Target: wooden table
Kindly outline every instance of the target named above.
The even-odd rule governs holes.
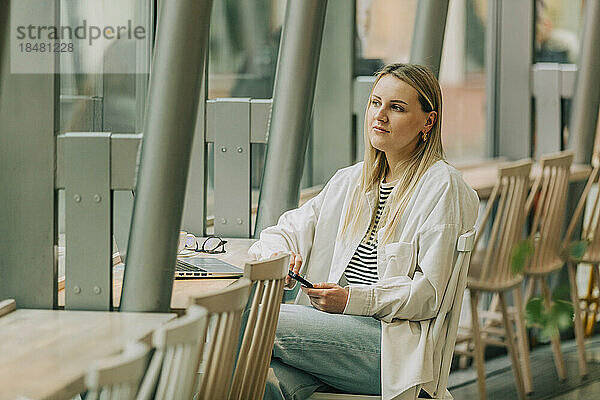
[[[44,310],[20,309],[0,318],[0,399],[9,400],[24,397],[40,400],[45,399],[67,399],[83,391],[84,387],[83,377],[94,361],[118,353],[129,341],[148,339],[152,331],[175,316],[174,314]]]
[[[497,181],[498,175],[498,168],[507,163],[500,159],[495,161],[487,162],[477,166],[468,167],[459,169],[462,171],[464,180],[474,189],[482,200],[489,198],[492,190]],[[591,167],[586,164],[572,164],[571,169],[570,182],[586,181],[591,171]],[[532,165],[531,179],[531,184],[537,176],[541,173],[541,168],[539,164]]]
[[[233,283],[236,279],[208,278],[202,279],[182,279],[174,280],[171,302],[171,308],[174,310],[181,310],[188,307],[190,297],[197,296],[212,291],[221,289]],[[255,239],[227,239],[226,250],[225,254],[212,255],[197,253],[203,257],[214,257],[239,267],[243,269],[246,261],[249,259],[247,252],[252,243],[254,243]],[[124,271],[123,264],[115,267],[113,271],[113,306],[118,307],[120,301]],[[59,292],[59,306],[65,306],[64,286]],[[199,239],[200,243],[204,239]]]

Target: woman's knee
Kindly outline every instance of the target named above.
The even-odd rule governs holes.
[[[263,400],[280,400],[284,399],[284,397],[280,387],[279,382],[272,368],[269,368],[268,372]]]

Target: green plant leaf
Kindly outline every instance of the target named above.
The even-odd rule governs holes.
[[[526,239],[516,244],[511,254],[511,268],[513,275],[521,272],[529,261],[534,249],[531,240]]]
[[[550,341],[554,337],[559,334],[555,326],[551,325],[547,325],[540,330],[540,334],[538,340],[542,343],[546,343]]]
[[[589,242],[585,240],[581,240],[579,241],[574,241],[569,244],[568,249],[568,253],[569,257],[574,259],[578,259],[582,258],[586,251],[588,247]]]
[[[574,310],[571,302],[562,300],[558,300],[553,304],[552,311],[552,318],[556,323],[557,328],[561,331],[569,328],[573,324]]]
[[[562,286],[558,287],[552,295],[553,299],[552,305],[549,311],[546,307],[542,298],[537,297],[529,300],[525,308],[525,316],[528,326],[540,328],[539,339],[540,342],[546,342],[559,335],[560,331],[567,329],[572,325],[574,313],[572,303],[565,300],[559,299],[559,297],[564,297],[566,292],[568,297],[568,286],[566,291]]]
[[[546,314],[545,316],[542,300],[541,298],[533,298],[528,301],[525,309],[527,324],[529,326],[535,326],[542,327],[546,320]]]

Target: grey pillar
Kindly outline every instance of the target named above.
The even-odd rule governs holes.
[[[449,0],[419,0],[418,3],[411,47],[411,53],[410,62],[425,65],[432,69],[435,75],[438,76],[440,67],[444,37]]]
[[[600,99],[600,53],[600,8],[600,0],[588,0],[586,4],[584,28],[574,95],[569,128],[569,147],[575,151],[575,162],[584,163],[590,163],[594,145]]]
[[[0,58],[0,180],[2,187],[0,196],[0,298],[14,298],[19,308],[54,308],[57,304],[57,270],[55,252],[57,241],[57,230],[55,224],[55,125],[57,109],[58,87],[54,59],[42,56],[33,57],[30,67],[35,71],[44,71],[48,73],[19,74],[20,68],[11,73],[11,58],[19,56],[14,51],[11,55],[8,33],[11,26],[9,22],[9,6],[17,16],[17,21],[31,21],[34,25],[55,25],[56,1],[39,2],[32,8],[30,2],[2,1],[0,16],[7,23],[0,25],[2,54]]]
[[[531,113],[531,69],[534,15],[533,1],[512,1],[488,0],[488,22],[486,30],[486,69],[487,129],[488,155],[492,157],[503,156],[513,160],[532,156]]]
[[[196,120],[210,18],[211,0],[165,0],[162,4],[158,21],[156,45],[153,62],[141,157],[123,287],[121,311],[169,311],[170,305],[178,237],[182,214],[192,142]]]
[[[6,2],[6,4],[2,7],[0,7],[0,60],[7,58],[9,42],[9,28],[10,2]],[[5,63],[0,61],[0,76],[2,76],[2,70]]]
[[[314,98],[313,108],[318,111],[312,117],[312,131],[307,152],[312,159],[312,170],[311,185],[325,183],[341,168],[352,164],[352,105],[355,32],[354,28],[356,11],[354,1],[340,0],[329,0],[325,19]]]
[[[205,173],[206,165],[206,117],[207,82],[203,78],[201,87],[193,143],[191,150],[190,162],[188,174],[188,182],[186,186],[186,193],[182,218],[181,229],[198,236],[204,236],[205,232],[206,216],[206,178],[207,170]],[[204,72],[204,76],[208,76],[207,61],[208,56],[205,56],[204,64],[203,68]]]
[[[575,163],[590,163],[594,147],[595,137],[600,99],[600,81],[598,77],[600,70],[600,49],[598,45],[600,38],[600,25],[598,21],[600,17],[600,0],[587,0],[586,5],[584,27],[574,93],[572,97],[573,103],[569,124],[569,140],[568,147],[575,151]],[[567,216],[572,216],[585,186],[584,181],[570,184],[567,205]],[[571,240],[576,240],[580,235],[583,218],[583,215],[578,222]],[[561,278],[566,280],[565,271],[561,270]]]
[[[282,213],[297,206],[304,160],[309,133],[309,125],[312,109],[327,1],[323,0],[288,0],[286,10],[278,61],[273,98],[273,105],[266,157],[255,230],[255,237],[265,228],[276,223]]]

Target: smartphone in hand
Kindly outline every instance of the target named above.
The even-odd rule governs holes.
[[[299,282],[304,286],[309,288],[313,288],[314,286],[308,281],[301,276],[297,274],[290,270],[288,273],[289,276],[293,279]]]

